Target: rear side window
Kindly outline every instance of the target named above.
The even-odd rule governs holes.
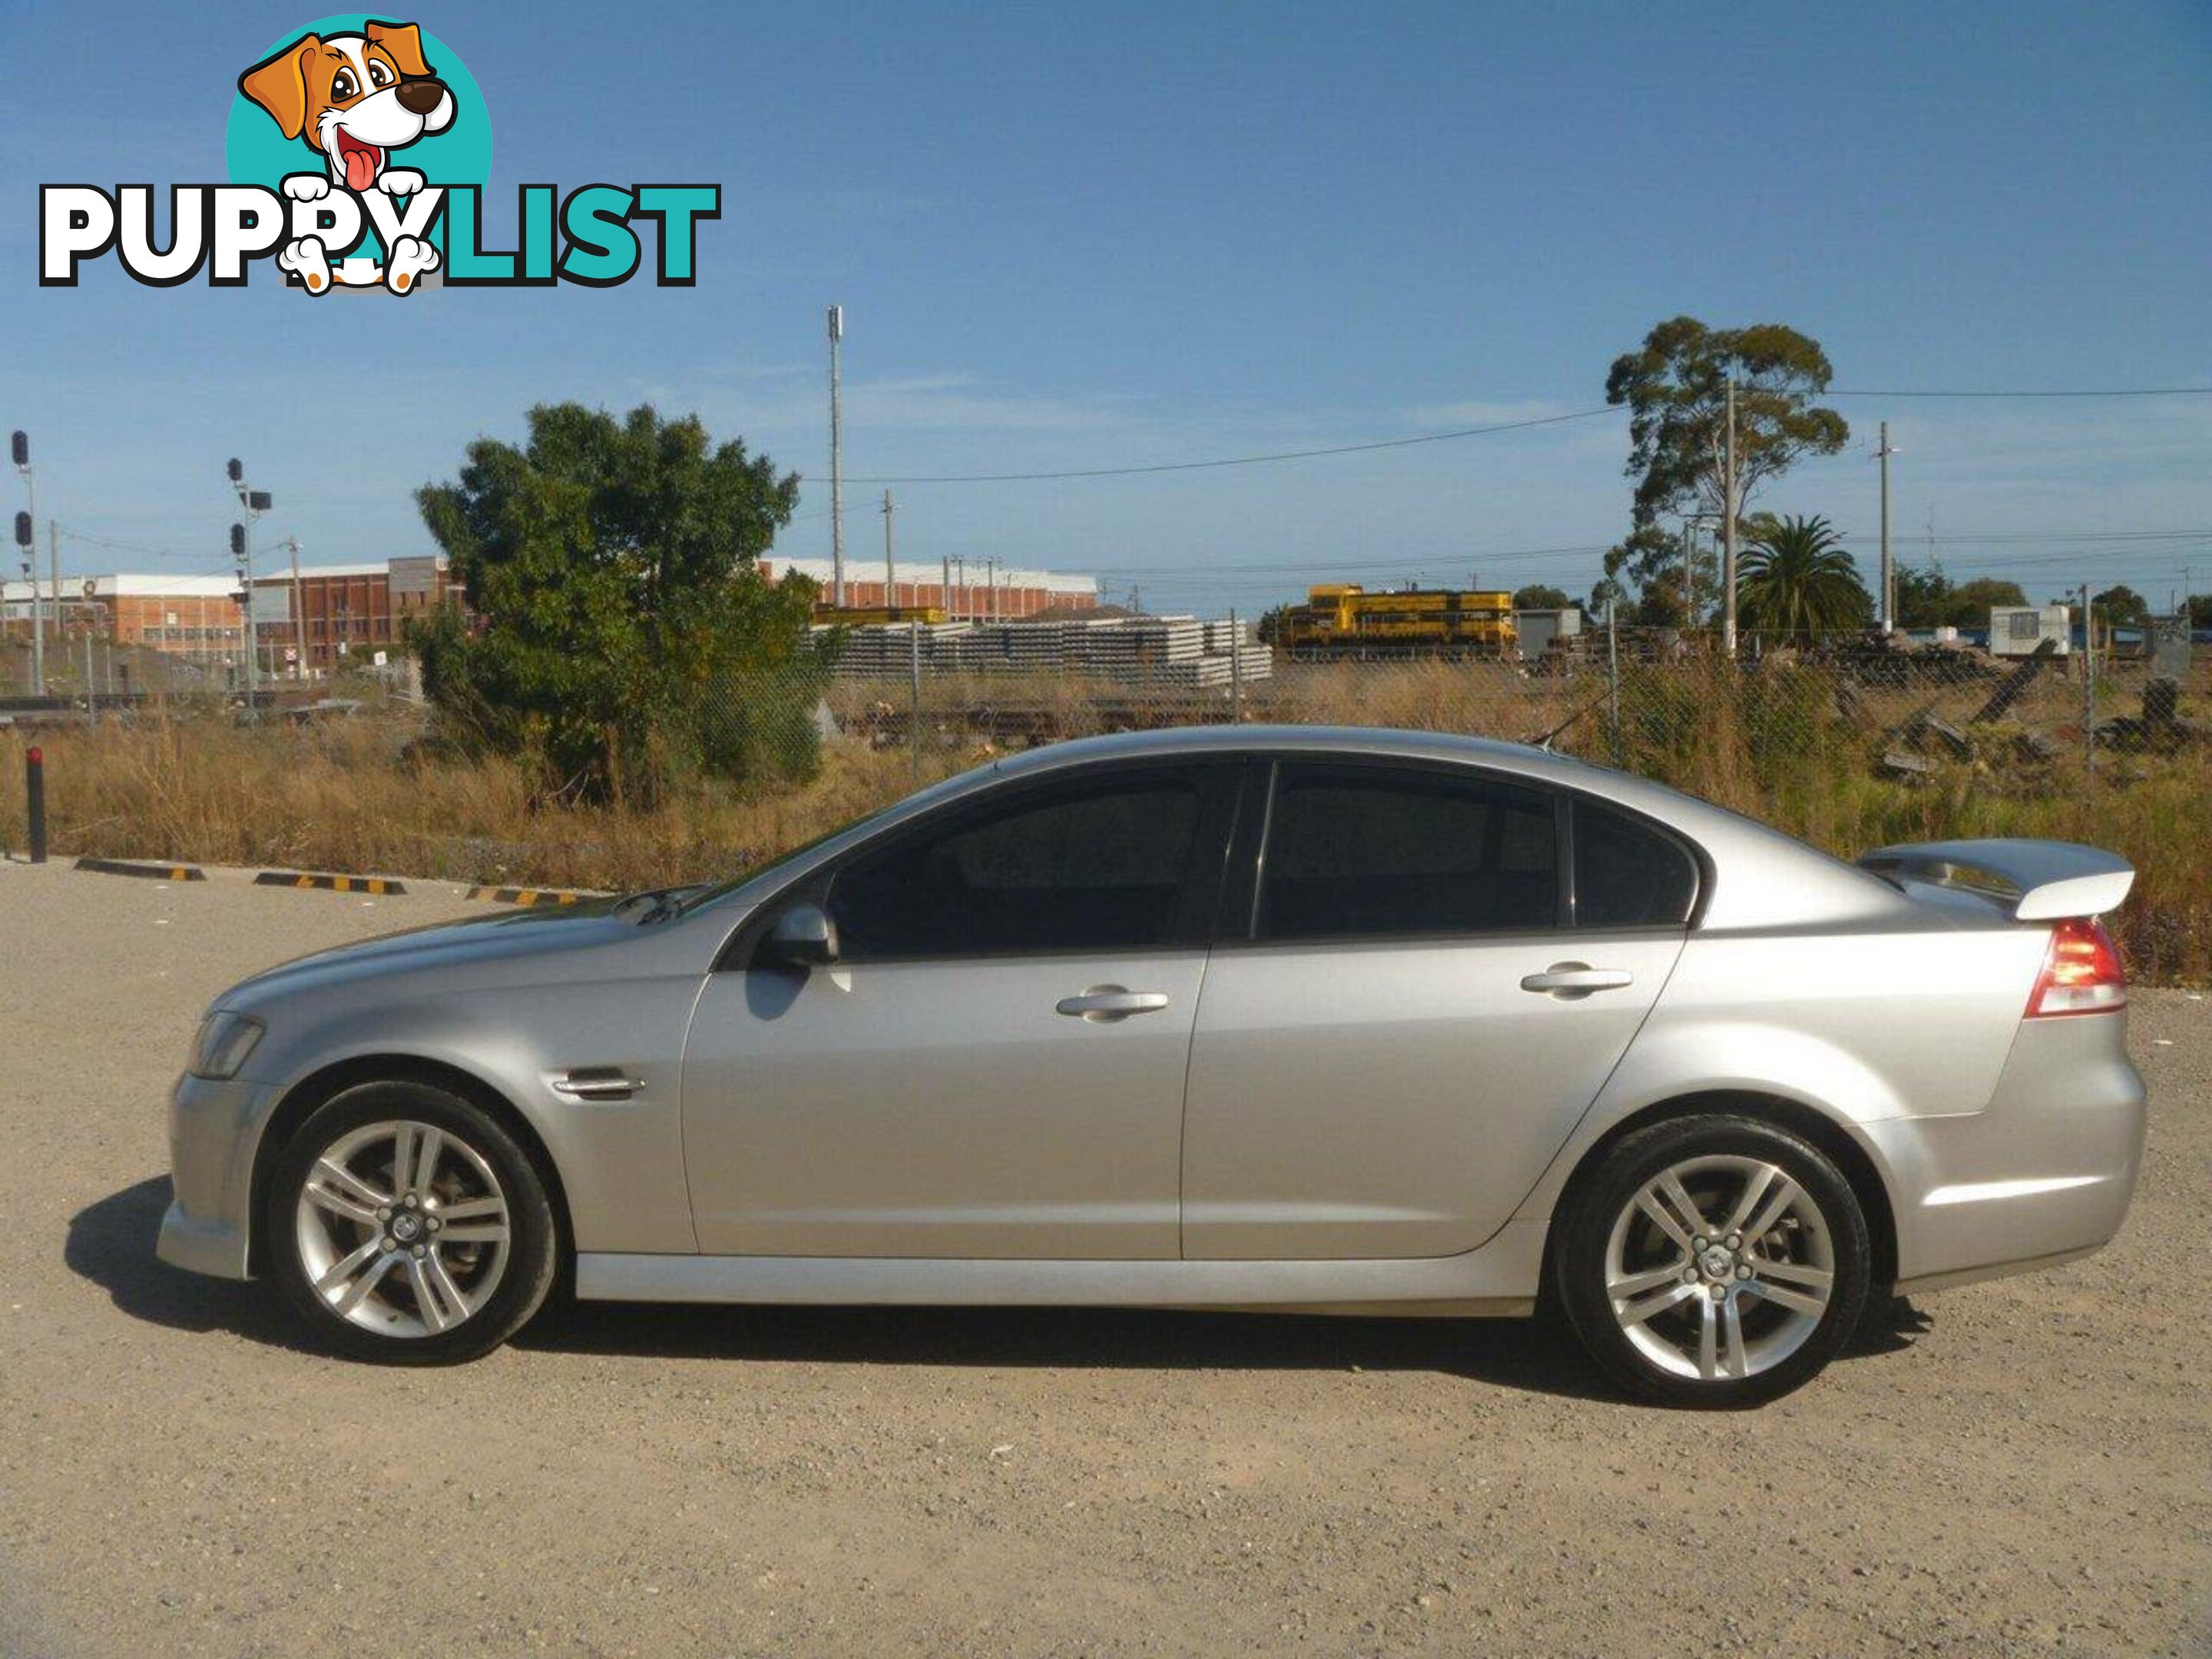
[[[1368,934],[1448,934],[1553,927],[1558,918],[1558,878],[1554,808],[1548,794],[1485,778],[1409,768],[1289,763],[1279,775],[1267,833],[1258,906],[1258,936],[1267,940]]]
[[[933,834],[926,830],[838,872],[829,899],[844,956],[860,959],[1132,948],[1170,943],[1174,935],[1200,822],[1200,782],[1191,774],[1148,774],[1024,797],[998,811]]]
[[[1585,927],[1679,927],[1686,926],[1697,891],[1697,869],[1689,854],[1673,839],[1625,816],[1578,799],[1574,807],[1575,907],[1577,925]]]

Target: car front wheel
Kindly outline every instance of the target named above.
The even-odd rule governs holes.
[[[468,1100],[418,1083],[363,1084],[334,1097],[307,1120],[282,1154],[266,1199],[265,1224],[276,1289],[326,1344],[352,1357],[393,1364],[453,1363],[477,1358],[503,1343],[538,1310],[552,1285],[556,1256],[554,1217],[544,1186],[529,1158],[498,1121]]]
[[[1771,1125],[1737,1116],[1705,1115],[1664,1122],[1626,1137],[1578,1188],[1555,1234],[1553,1267],[1559,1302],[1583,1345],[1606,1371],[1633,1394],[1667,1403],[1703,1408],[1758,1405],[1796,1389],[1817,1373],[1853,1334],[1868,1294],[1870,1252],[1865,1218],[1848,1182],[1828,1158],[1805,1140]]]

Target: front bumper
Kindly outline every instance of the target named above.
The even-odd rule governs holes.
[[[253,1152],[270,1102],[271,1088],[242,1079],[219,1081],[180,1075],[171,1093],[169,1114],[173,1201],[164,1216],[155,1247],[159,1260],[189,1271],[233,1279],[247,1279]]]
[[[2139,1173],[2147,1114],[2144,1085],[2124,1053],[2123,1014],[2095,1014],[2024,1023],[1988,1108],[1972,1115],[1888,1120],[1863,1126],[1887,1172],[1898,1230],[1898,1290],[1908,1293],[2055,1265],[2106,1244],[2119,1230]]]

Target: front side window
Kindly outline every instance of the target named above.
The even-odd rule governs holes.
[[[1482,776],[1419,769],[1314,763],[1285,764],[1279,775],[1264,851],[1257,915],[1260,939],[1301,939],[1366,934],[1449,934],[1549,928],[1558,924],[1559,891],[1554,805],[1547,793]]]
[[[1202,788],[1194,773],[1147,773],[1030,792],[995,811],[933,832],[926,828],[873,855],[862,855],[836,875],[828,902],[845,957],[861,959],[1143,948],[1174,943],[1199,834]]]

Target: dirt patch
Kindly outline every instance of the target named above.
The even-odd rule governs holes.
[[[223,985],[279,957],[474,908],[440,889],[379,902],[213,881],[183,886],[0,866],[0,994],[9,1063],[0,1073],[0,1650],[12,1656],[434,1651],[443,1654],[1270,1653],[2170,1653],[2212,1651],[2212,1393],[2202,1261],[2212,1224],[2212,1001],[2138,993],[2131,1031],[2154,1102],[2148,1164],[2128,1230],[2108,1252],[2057,1273],[1930,1296],[1874,1320],[1856,1350],[1808,1389],[1755,1415],[1692,1417],[1620,1403],[1565,1344],[1538,1326],[1124,1313],[571,1308],[477,1366],[426,1374],[348,1365],[304,1350],[259,1292],[167,1270],[149,1254],[167,1189],[162,1100],[201,1007]]]

